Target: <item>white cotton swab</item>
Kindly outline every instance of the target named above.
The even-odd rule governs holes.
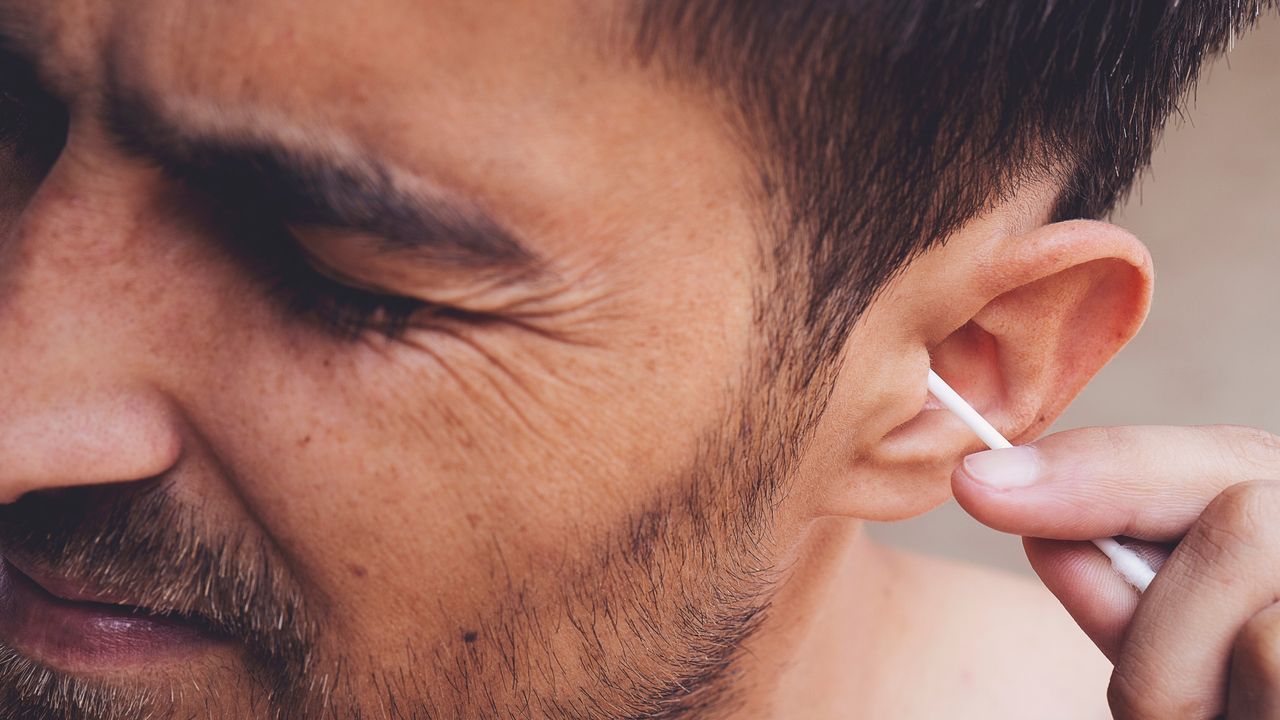
[[[977,434],[980,439],[992,449],[1006,449],[1014,446],[966,401],[930,368],[928,378],[928,389],[944,406],[956,415]],[[1155,571],[1138,555],[1112,538],[1093,539],[1094,544],[1110,559],[1114,569],[1140,592],[1144,591],[1155,576]]]

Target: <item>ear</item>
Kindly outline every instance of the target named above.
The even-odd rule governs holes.
[[[873,302],[850,337],[828,410],[814,436],[812,465],[817,514],[892,521],[925,512],[950,497],[949,475],[964,455],[985,447],[965,425],[926,394],[926,376],[930,366],[1014,443],[1029,441],[1051,424],[1095,373],[1136,334],[1148,312],[1154,277],[1148,251],[1134,236],[1112,225],[1088,220],[1044,225],[1022,233],[1004,233],[979,226],[958,234],[916,260]]]

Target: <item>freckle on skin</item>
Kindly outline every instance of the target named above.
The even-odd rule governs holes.
[[[309,434],[302,438],[298,442],[298,447],[301,448],[307,447],[310,443],[313,437]]]
[[[477,638],[477,631],[466,631],[463,635],[463,639],[466,643],[470,644],[475,642]]]
[[[348,567],[350,571],[355,577],[362,578],[367,575],[367,570],[364,566],[357,564],[353,564]]]
[[[480,519],[478,515],[474,513],[466,513],[466,518],[472,529],[474,529],[478,526]]]

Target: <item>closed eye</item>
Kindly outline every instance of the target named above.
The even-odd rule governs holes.
[[[265,275],[271,292],[293,315],[314,320],[338,338],[353,340],[372,331],[393,340],[402,337],[418,316],[438,307],[420,299],[373,290],[337,278],[335,273],[310,256],[296,239],[291,237],[283,241],[289,244],[274,260]]]

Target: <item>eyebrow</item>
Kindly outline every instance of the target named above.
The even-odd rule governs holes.
[[[220,201],[233,201],[270,214],[282,223],[350,231],[373,238],[378,251],[405,254],[449,268],[491,272],[509,280],[526,280],[543,274],[544,261],[477,203],[453,193],[415,187],[410,174],[372,155],[316,133],[283,128],[264,116],[253,116],[239,127],[183,122],[163,112],[141,92],[125,90],[110,82],[103,89],[104,120],[124,150],[153,161],[172,176]]]

